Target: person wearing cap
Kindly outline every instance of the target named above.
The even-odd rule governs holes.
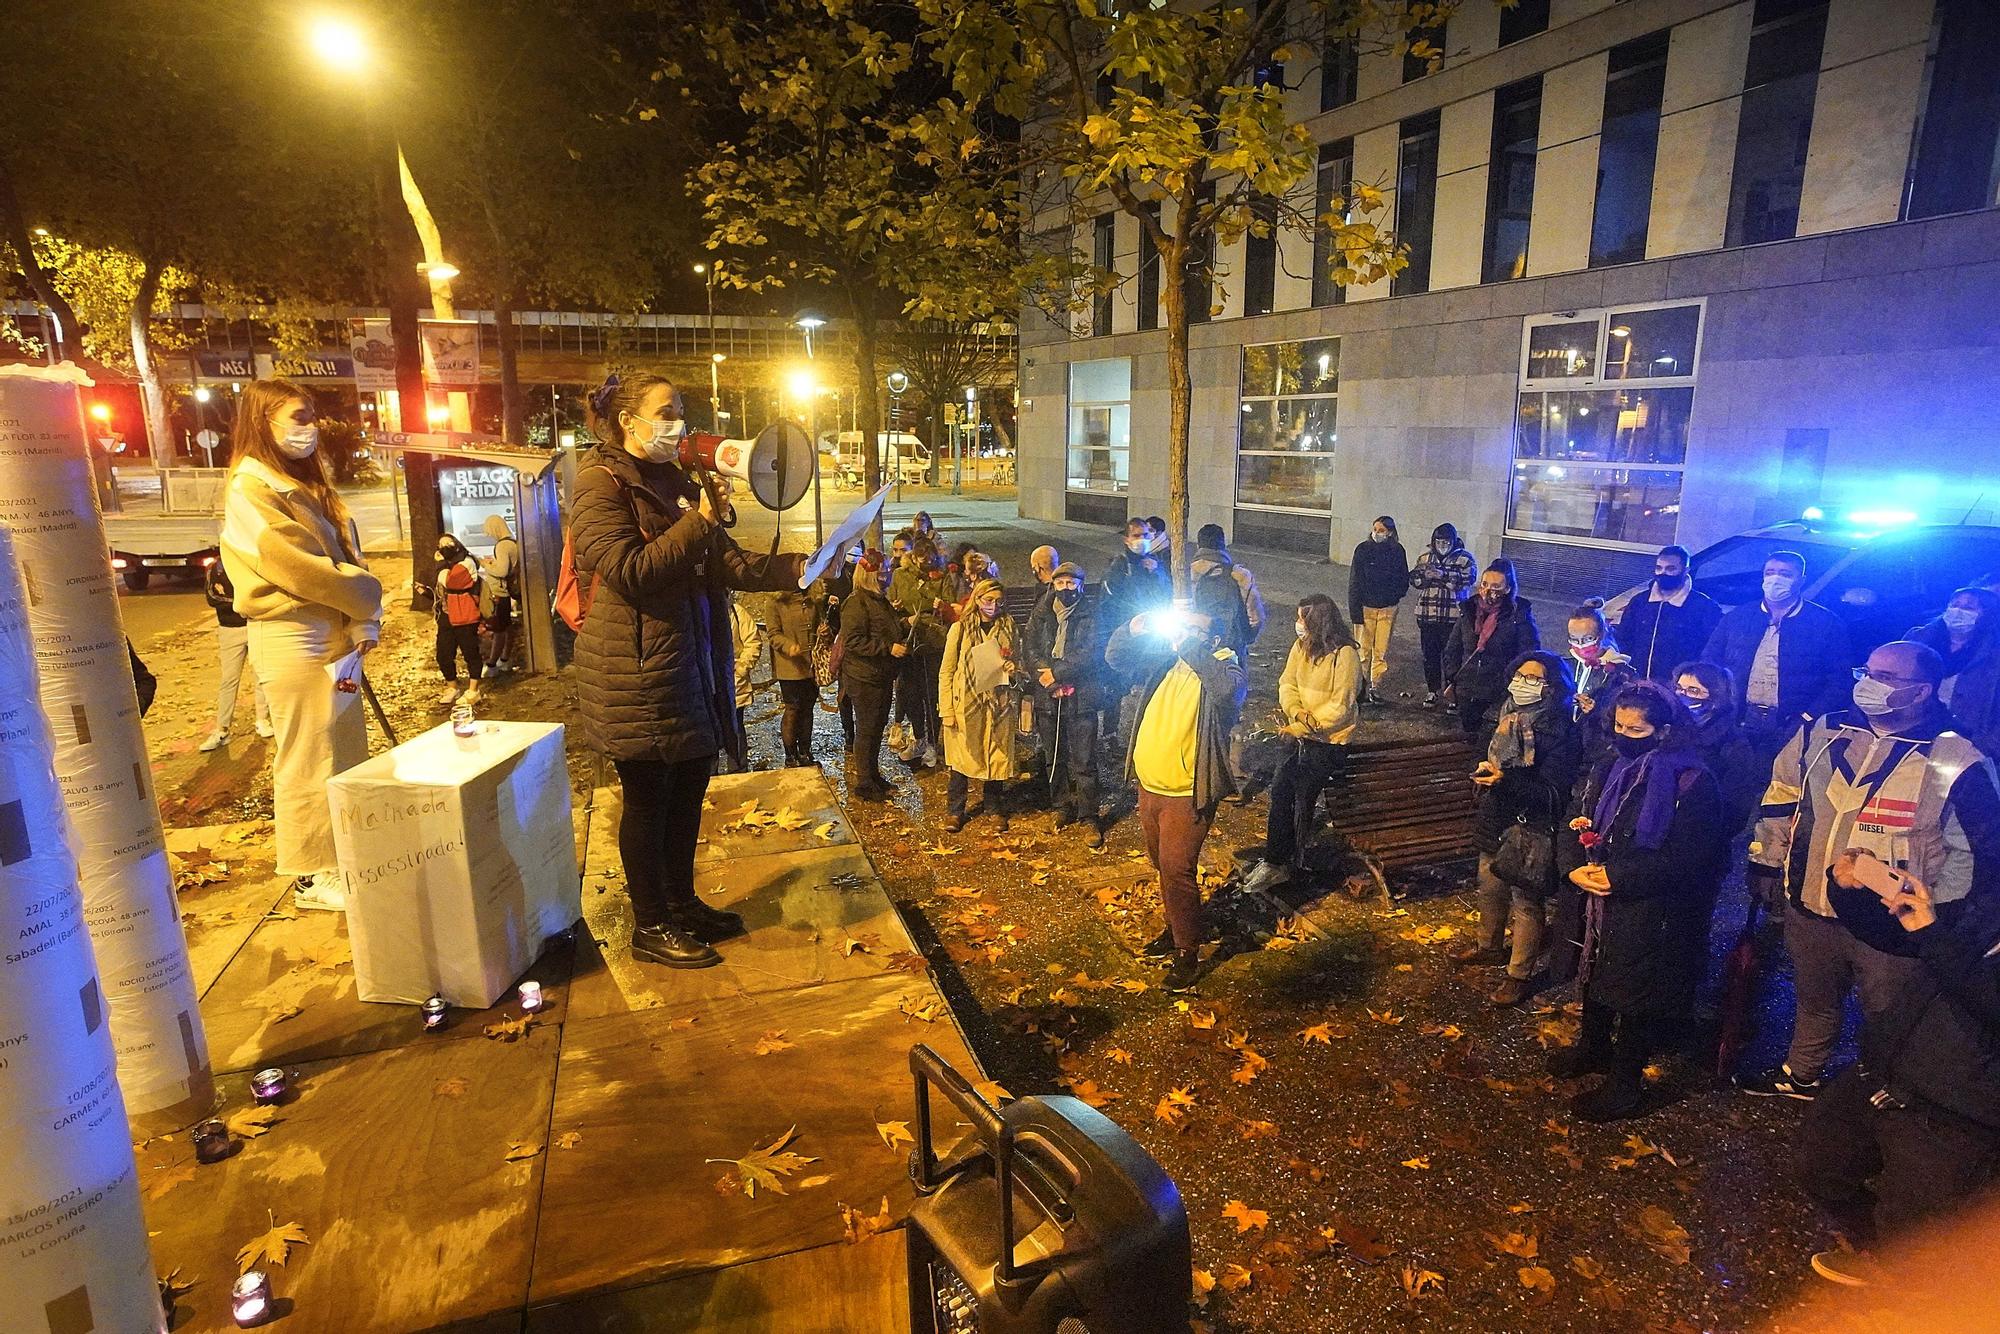
[[[1103,845],[1097,764],[1099,694],[1105,674],[1103,640],[1095,613],[1082,603],[1083,569],[1073,562],[1062,562],[1050,570],[1047,595],[1030,615],[1026,635],[1028,666],[1040,696],[1035,719],[1048,769],[1050,797],[1057,830],[1075,822],[1084,825],[1086,842],[1093,849]]]
[[[879,761],[894,682],[902,659],[910,655],[902,620],[885,596],[891,574],[887,557],[878,549],[868,549],[854,565],[852,591],[840,607],[841,693],[853,704],[854,724],[855,797],[880,802],[892,798],[894,789],[881,773]]]
[[[1016,657],[1018,633],[1014,618],[1000,610],[1004,591],[998,580],[988,578],[974,585],[966,611],[948,631],[938,677],[938,696],[946,762],[949,767],[946,831],[954,833],[964,826],[971,779],[982,781],[981,808],[994,817],[1001,832],[1009,828],[1006,785],[1017,776],[1015,758],[1020,706],[1015,684],[1024,675]],[[1000,669],[996,677],[993,667],[996,650]]]
[[[1239,718],[1247,690],[1247,675],[1227,631],[1240,606],[1233,585],[1210,580],[1196,583],[1191,611],[1173,607],[1141,614],[1116,628],[1106,647],[1107,666],[1138,681],[1139,704],[1127,749],[1126,776],[1138,786],[1138,807],[1150,862],[1159,875],[1167,930],[1145,948],[1148,957],[1172,959],[1163,985],[1170,991],[1193,991],[1199,971],[1199,945],[1203,937],[1198,871],[1200,855],[1220,800],[1234,789],[1227,758],[1229,732]]]

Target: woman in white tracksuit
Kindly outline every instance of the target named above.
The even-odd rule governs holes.
[[[235,610],[249,621],[249,659],[267,694],[275,733],[274,804],[278,872],[294,877],[298,907],[344,908],[344,885],[337,868],[327,787],[330,777],[366,758],[366,736],[358,687],[359,660],[379,642],[382,587],[362,561],[358,533],[317,450],[318,428],[313,400],[306,391],[284,380],[251,383],[239,400],[232,445],[234,461],[227,480],[221,548],[223,564],[235,590]]]

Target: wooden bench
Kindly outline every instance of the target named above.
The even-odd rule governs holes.
[[[1327,826],[1390,871],[1472,856],[1477,789],[1467,780],[1477,760],[1468,742],[1459,735],[1418,739],[1359,743],[1349,747],[1344,782],[1327,800],[1333,816]]]

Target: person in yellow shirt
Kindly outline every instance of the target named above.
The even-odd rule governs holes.
[[[1198,587],[1192,610],[1177,607],[1142,613],[1116,628],[1105,650],[1110,669],[1139,682],[1138,720],[1128,742],[1126,776],[1138,786],[1139,811],[1150,862],[1158,873],[1168,930],[1146,950],[1153,957],[1173,956],[1164,986],[1171,991],[1192,991],[1199,971],[1198,947],[1202,937],[1198,863],[1218,802],[1235,789],[1228,765],[1228,739],[1247,694],[1247,674],[1236,650],[1226,641],[1236,608],[1220,599],[1234,597],[1233,587],[1213,592]]]

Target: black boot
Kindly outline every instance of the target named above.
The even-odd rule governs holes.
[[[1621,1062],[1617,1064],[1600,1087],[1573,1098],[1570,1105],[1573,1114],[1582,1120],[1593,1122],[1608,1122],[1633,1117],[1643,1109],[1645,1099],[1642,1069]]]
[[[676,905],[669,911],[673,923],[687,934],[698,940],[711,943],[744,934],[745,925],[741,916],[735,913],[717,909],[695,899]]]
[[[713,948],[671,924],[635,927],[631,945],[633,959],[673,968],[690,969],[714,966],[721,962],[721,957]]]
[[[1076,818],[1071,808],[1066,806],[1056,808],[1053,815],[1052,828],[1059,831],[1074,822]]]
[[[1579,1078],[1587,1074],[1608,1072],[1610,1065],[1610,1053],[1608,1048],[1579,1041],[1573,1046],[1557,1050],[1549,1058],[1545,1066],[1553,1078],[1566,1080]]]
[[[1176,953],[1172,964],[1162,982],[1163,990],[1172,993],[1194,993],[1199,972],[1199,959],[1197,950],[1184,950]]]

